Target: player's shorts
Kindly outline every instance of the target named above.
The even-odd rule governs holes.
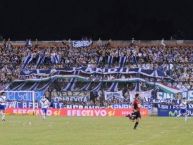
[[[5,110],[5,105],[0,105],[0,110]]]
[[[134,119],[142,118],[141,117],[140,111],[135,111],[137,112],[133,112],[132,115]]]
[[[47,114],[47,108],[42,108],[42,112],[45,114]]]
[[[181,114],[185,114],[186,113],[186,109],[181,109],[180,112]]]

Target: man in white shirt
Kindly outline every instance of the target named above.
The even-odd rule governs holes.
[[[43,119],[45,119],[47,115],[47,109],[49,108],[50,104],[49,100],[48,100],[44,95],[40,101],[42,111],[42,115]]]
[[[2,118],[1,116],[2,121],[5,121],[5,110],[6,106],[5,108],[6,104],[6,97],[7,96],[3,95],[3,92],[0,96],[0,111]]]
[[[183,116],[185,120],[186,123],[188,118],[187,105],[187,100],[184,98],[183,98],[181,103],[180,104],[180,111],[178,116],[177,117]]]

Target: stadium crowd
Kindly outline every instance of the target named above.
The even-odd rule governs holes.
[[[193,88],[193,46],[182,46],[178,45],[174,46],[154,45],[149,46],[147,45],[142,45],[130,44],[123,46],[112,45],[110,41],[104,44],[93,43],[88,46],[80,47],[74,47],[72,43],[68,41],[64,42],[48,43],[40,43],[37,41],[32,43],[30,39],[23,43],[19,43],[11,42],[9,38],[7,41],[3,41],[0,47],[0,88],[1,90],[13,81],[20,79],[38,78],[39,76],[35,75],[25,76],[21,76],[20,72],[23,70],[42,69],[70,68],[75,67],[107,68],[120,67],[137,68],[157,70],[161,70],[171,79],[157,78],[153,79],[146,77],[149,81],[157,81],[173,88],[177,88],[185,91]],[[102,97],[99,97],[95,100],[90,101],[62,100],[65,105],[102,106],[110,106],[114,104],[127,104],[130,102],[129,92],[123,92],[124,99],[118,99],[114,98],[110,100],[106,100]],[[106,75],[102,77],[99,75],[95,75],[91,78],[101,78],[110,80],[116,78],[135,77],[131,75]],[[152,87],[142,82],[141,87],[143,91],[152,89]],[[135,89],[135,84],[128,84],[127,87],[131,90]],[[109,84],[103,86],[104,90],[110,88]],[[81,83],[75,86],[82,88]],[[124,88],[125,84],[120,84],[118,85]],[[172,104],[172,100],[168,100],[168,104]],[[156,99],[148,100],[155,103]],[[95,84],[91,84],[91,85],[98,86]]]
[[[193,65],[193,48],[190,46],[186,47],[182,46],[165,46],[161,45],[147,46],[130,45],[126,46],[114,46],[109,42],[103,45],[92,45],[85,47],[79,47],[77,48],[73,47],[71,43],[67,42],[59,42],[54,44],[38,44],[38,42],[34,42],[32,46],[31,40],[27,40],[23,45],[19,45],[13,44],[9,38],[6,42],[5,40],[0,47],[0,59],[1,63],[0,76],[0,82],[2,86],[16,79],[21,79],[20,71],[24,69],[30,70],[31,69],[46,69],[76,67],[84,66],[89,67],[122,67],[135,68],[154,69],[152,70],[161,69],[169,76],[174,80],[173,83],[167,83],[171,86],[176,86],[179,88],[187,89],[191,89],[193,84],[193,75],[192,71]],[[35,78],[36,76],[32,75],[26,78]],[[121,59],[123,60],[121,63]]]

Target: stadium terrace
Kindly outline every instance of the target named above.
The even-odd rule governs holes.
[[[184,97],[191,102],[193,98],[192,94],[193,88],[192,84],[193,78],[192,68],[193,56],[193,45],[192,41],[140,41],[136,40],[128,41],[104,41],[100,40],[96,41],[88,40],[40,41],[31,41],[30,39],[25,41],[16,41],[4,40],[0,45],[1,77],[0,85],[2,91],[6,91],[8,101],[7,106],[13,105],[15,100],[15,104],[29,104],[33,102],[34,106],[41,106],[37,104],[43,94],[47,96],[51,102],[53,108],[65,108],[70,105],[73,108],[82,108],[87,107],[93,108],[123,106],[130,106],[136,92],[142,94],[142,105],[150,110],[155,106],[163,106],[163,104],[169,106],[180,104],[180,98]],[[26,105],[15,105],[21,108]],[[34,97],[32,94],[34,91]]]

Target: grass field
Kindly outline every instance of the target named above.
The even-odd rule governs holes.
[[[0,122],[0,145],[142,145],[140,144],[147,145],[193,145],[193,119],[189,119],[187,123],[184,122],[183,118],[168,118],[148,117],[142,119],[139,127],[137,130],[133,130],[133,122],[128,121],[128,119],[123,117],[121,118],[99,118],[83,117],[79,118],[75,117],[68,118],[54,117],[47,118],[46,120],[42,120],[40,117],[26,116],[8,116],[6,122]]]

